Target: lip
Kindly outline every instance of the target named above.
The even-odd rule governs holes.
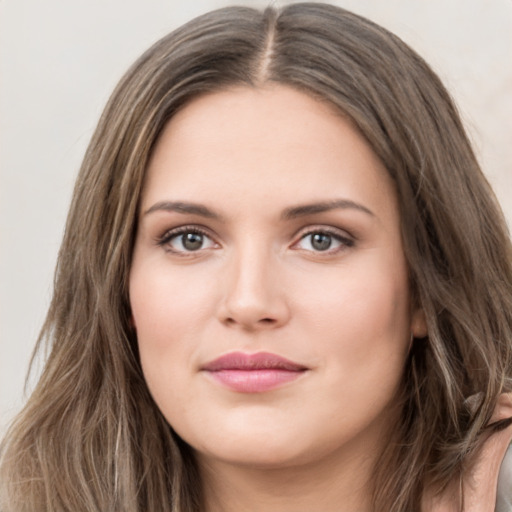
[[[222,356],[204,365],[201,370],[207,373],[215,380],[225,386],[237,392],[246,393],[260,393],[272,390],[296,379],[303,375],[309,368],[278,355],[266,352],[261,352],[253,354],[248,354],[241,352],[233,352]]]

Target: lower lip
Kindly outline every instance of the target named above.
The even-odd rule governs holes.
[[[237,370],[221,370],[208,372],[216,381],[233,390],[242,393],[259,393],[272,390],[296,379],[303,375],[304,371],[295,371],[279,369],[267,369]]]

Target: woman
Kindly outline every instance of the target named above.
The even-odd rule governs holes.
[[[501,212],[478,166],[452,101],[429,67],[396,37],[365,19],[326,4],[295,4],[278,11],[228,8],[199,17],[158,42],[135,63],[113,93],[91,142],[78,179],[58,263],[54,296],[40,340],[49,342],[49,357],[37,388],[5,439],[3,450],[4,510],[207,510],[355,510],[404,511],[493,510],[498,469],[509,441],[512,327],[512,263],[510,242]]]

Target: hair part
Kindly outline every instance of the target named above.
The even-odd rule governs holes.
[[[512,251],[506,225],[493,193],[480,169],[451,98],[427,64],[398,38],[364,18],[327,4],[304,3],[260,11],[242,7],[224,8],[196,18],[156,43],[131,67],[111,96],[88,148],[77,180],[56,270],[53,299],[38,342],[39,350],[48,344],[48,359],[38,384],[2,444],[1,486],[4,512],[84,510],[198,512],[203,507],[198,474],[191,451],[171,430],[150,396],[141,371],[135,334],[130,321],[128,282],[139,201],[149,158],[163,128],[177,111],[198,96],[234,86],[261,87],[271,83],[287,85],[335,106],[366,138],[394,180],[400,204],[403,240],[414,297],[427,315],[428,338],[414,341],[404,376],[401,419],[396,438],[382,454],[373,481],[375,510],[405,512],[418,509],[426,482],[441,486],[462,470],[490,419],[500,392],[511,390],[512,302]]]

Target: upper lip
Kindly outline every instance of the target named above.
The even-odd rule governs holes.
[[[205,371],[238,370],[252,370],[275,369],[293,371],[303,371],[308,369],[307,367],[278,355],[266,352],[261,352],[250,354],[239,352],[232,352],[219,357],[200,368]]]

